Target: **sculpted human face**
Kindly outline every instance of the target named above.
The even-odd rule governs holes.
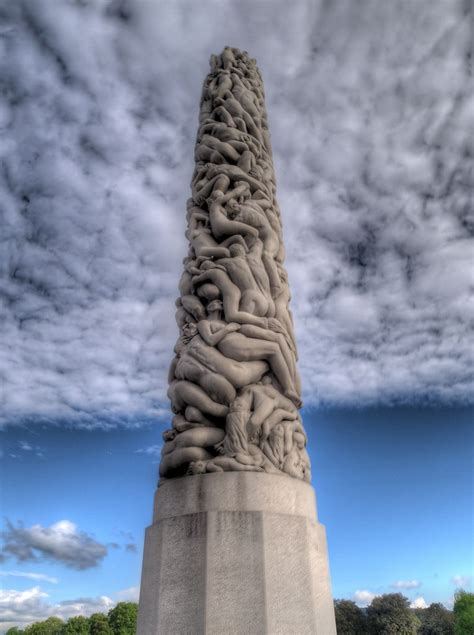
[[[217,299],[209,303],[207,310],[208,314],[211,314],[217,312],[221,312],[223,307],[223,302]]]
[[[187,323],[183,328],[183,334],[187,337],[193,337],[197,332],[197,325],[194,323]]]

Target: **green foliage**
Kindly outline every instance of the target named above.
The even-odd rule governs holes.
[[[89,621],[86,617],[80,616],[70,618],[64,626],[62,632],[61,630],[61,635],[89,635]]]
[[[26,627],[24,631],[24,635],[62,635],[64,623],[62,620],[56,617],[51,617],[46,620],[34,623]]]
[[[136,635],[136,626],[138,606],[136,603],[126,602],[121,602],[108,612],[108,618],[109,624],[112,628],[114,635]]]
[[[414,611],[422,623],[418,631],[418,635],[454,635],[454,614],[446,609],[442,604],[437,603],[433,603],[426,609],[418,609]]]
[[[336,621],[337,635],[365,635],[367,632],[367,619],[364,613],[353,601],[347,600],[335,600],[334,604]]]
[[[25,632],[17,627],[11,627],[6,631],[5,635],[23,635],[24,633]]]
[[[409,603],[408,599],[398,592],[397,594],[386,594],[375,598],[367,610],[368,625],[369,627],[368,632],[372,635],[416,635],[420,622],[414,613],[409,607]]]
[[[461,589],[455,592],[455,600],[453,612],[454,612],[455,622],[454,631],[455,635],[473,635],[474,631],[474,594]]]
[[[109,624],[108,619],[106,615],[102,613],[95,613],[90,616],[89,621],[89,635],[114,635],[113,631]]]

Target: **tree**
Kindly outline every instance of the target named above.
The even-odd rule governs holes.
[[[367,620],[364,613],[353,601],[347,600],[335,600],[334,604],[336,621],[337,633],[339,635],[365,635],[367,632]]]
[[[368,633],[375,635],[416,635],[420,621],[409,607],[409,600],[398,592],[397,594],[387,594],[374,598],[367,610],[367,615],[369,628]]]
[[[10,628],[6,631],[5,635],[23,635],[24,633],[24,631],[15,626]]]
[[[119,602],[114,608],[109,611],[108,616],[109,625],[110,625],[113,631],[114,635],[136,635],[136,626],[138,606],[136,603],[126,602]]]
[[[95,613],[90,616],[89,621],[89,635],[114,635],[113,631],[109,624],[108,619],[106,615],[102,613]]]
[[[474,632],[474,594],[461,589],[455,592],[455,601],[453,610],[455,619],[454,626],[454,631],[455,635],[472,635]]]
[[[418,632],[418,635],[454,635],[454,616],[453,612],[449,611],[440,603],[432,603],[428,608],[414,610],[421,622],[421,626]]]
[[[61,630],[61,635],[89,635],[89,622],[87,618],[83,616],[71,617],[64,626],[62,632]]]
[[[25,628],[24,633],[26,635],[61,635],[64,623],[60,618],[55,617],[51,617],[47,619],[48,620],[33,623]]]

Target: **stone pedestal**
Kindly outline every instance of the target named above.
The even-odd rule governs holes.
[[[317,522],[315,497],[313,487],[293,478],[256,472],[226,472],[189,476],[164,482],[156,492],[153,524],[147,529],[144,554],[138,620],[138,635],[336,635],[324,526]]]

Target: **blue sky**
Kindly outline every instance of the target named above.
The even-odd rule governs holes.
[[[177,334],[174,303],[187,245],[184,233],[201,88],[210,54],[230,45],[249,50],[263,74],[297,339],[310,452],[321,520],[327,526],[334,595],[367,603],[374,594],[398,589],[420,602],[449,601],[456,586],[468,586],[473,573],[472,396],[472,347],[468,345],[473,316],[472,149],[467,131],[474,128],[469,7],[463,0],[359,0],[201,0],[152,1],[0,0],[3,23],[0,35],[0,70],[7,97],[0,104],[1,172],[0,351],[1,505],[8,556],[2,567],[0,602],[4,624],[104,610],[119,600],[137,598],[144,527],[150,522],[161,433],[171,414],[166,396],[168,368]]]
[[[328,532],[331,571],[334,597],[354,598],[362,604],[369,595],[400,591],[413,600],[421,597],[427,603],[439,601],[448,605],[459,582],[469,588],[472,571],[473,430],[471,409],[456,407],[375,407],[367,409],[332,409],[304,412],[320,518]],[[107,547],[108,553],[95,567],[77,571],[57,561],[17,562],[12,558],[3,564],[5,571],[43,574],[57,579],[57,584],[11,576],[3,578],[3,588],[15,588],[20,592],[38,586],[49,595],[38,608],[39,615],[47,615],[45,606],[73,600],[84,610],[107,610],[109,603],[99,596],[107,596],[112,601],[133,597],[139,585],[144,528],[150,521],[157,466],[153,447],[159,445],[163,425],[150,423],[136,430],[94,431],[27,426],[2,432],[4,455],[2,459],[2,511],[14,525],[19,520],[27,527],[37,524],[47,527],[66,519]]]

